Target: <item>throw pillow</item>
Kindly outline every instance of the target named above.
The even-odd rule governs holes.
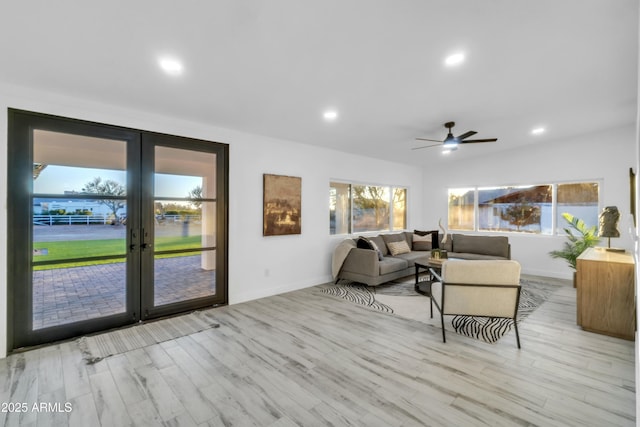
[[[415,234],[412,235],[412,249],[418,251],[430,251],[432,248],[432,234],[430,233],[425,235]]]
[[[373,248],[370,241],[367,239],[363,237],[359,237],[357,241],[357,248],[365,249],[369,249],[373,250]]]
[[[404,241],[391,242],[387,243],[387,246],[392,256],[394,256],[406,253],[410,253],[411,251],[406,241],[402,240]]]
[[[358,238],[357,243],[357,247],[363,249],[373,250],[377,252],[378,259],[381,260],[383,259],[383,256],[380,250],[376,244],[371,240],[365,237],[360,237]]]
[[[378,256],[379,261],[382,261],[384,257],[380,249],[376,243],[374,241],[370,240],[369,241],[370,245],[371,244],[372,249],[376,251]]]
[[[432,237],[431,244],[431,248],[429,249],[438,249],[439,247],[439,234],[438,230],[422,231],[418,230],[414,230],[414,235],[418,235],[425,236],[430,234]]]
[[[389,243],[393,242],[404,241],[409,245],[411,245],[411,242],[409,241],[410,237],[409,237],[403,232],[401,233],[383,234],[379,235],[381,236],[386,247],[388,250],[388,247]]]

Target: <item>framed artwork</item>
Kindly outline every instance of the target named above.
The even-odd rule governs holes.
[[[279,175],[263,174],[263,236],[270,236],[297,234],[301,234],[301,178]]]

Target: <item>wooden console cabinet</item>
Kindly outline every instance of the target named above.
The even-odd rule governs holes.
[[[576,282],[577,294],[577,323],[585,330],[630,340],[634,340],[635,330],[634,260],[630,253],[609,252],[602,248],[589,248],[578,257]]]

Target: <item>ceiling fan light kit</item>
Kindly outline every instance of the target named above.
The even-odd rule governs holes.
[[[455,151],[460,144],[494,142],[498,140],[496,138],[469,140],[466,139],[476,134],[476,131],[468,131],[458,136],[454,136],[451,129],[456,125],[454,121],[444,123],[444,127],[448,129],[448,133],[445,139],[441,141],[423,138],[416,138],[416,140],[423,141],[439,142],[436,144],[431,145],[413,148],[412,150],[427,148],[438,146],[442,146],[445,151]]]
[[[455,138],[451,138],[447,137],[443,143],[443,148],[445,149],[452,150],[457,149],[457,147],[459,143]]]

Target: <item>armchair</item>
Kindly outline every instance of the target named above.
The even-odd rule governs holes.
[[[480,317],[495,317],[512,319],[516,335],[517,347],[521,349],[516,319],[521,288],[520,283],[520,276],[521,268],[518,262],[511,260],[491,260],[475,261],[449,260],[442,264],[441,275],[436,275],[437,281],[431,284],[430,311],[433,318],[433,304],[440,312],[443,342],[446,342],[444,322],[444,315],[464,315]]]

